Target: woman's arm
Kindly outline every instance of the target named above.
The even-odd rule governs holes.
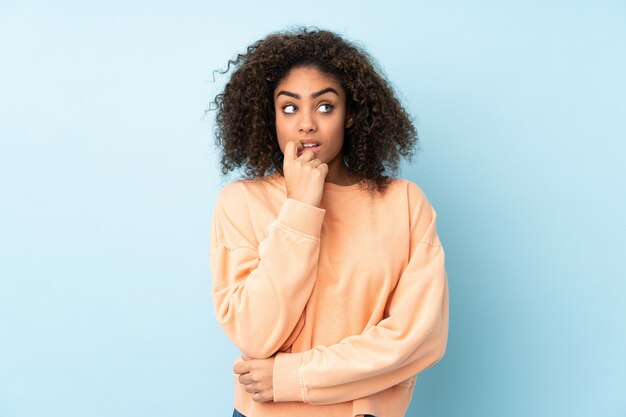
[[[238,362],[233,369],[235,373],[240,374],[239,382],[247,386],[245,390],[254,394],[255,401],[296,401],[314,404],[328,404],[353,400],[374,394],[406,380],[431,366],[445,354],[448,329],[448,294],[446,273],[437,266],[433,265],[422,272],[433,274],[432,280],[422,277],[424,282],[418,283],[404,277],[390,303],[392,312],[388,317],[362,334],[349,337],[332,346],[321,346],[301,353],[278,353],[275,358]],[[442,255],[435,255],[434,263],[443,264],[443,254],[440,248],[430,248]]]
[[[217,320],[227,335],[245,355],[254,358],[266,358],[272,356],[296,337],[303,324],[303,312],[314,285],[319,255],[320,236],[325,210],[290,198],[286,199],[276,219],[268,227],[265,239],[255,245],[248,209],[242,184],[235,182],[225,186],[220,193],[212,220],[211,233],[211,253],[212,293]]]
[[[257,387],[266,387],[259,397],[277,401],[297,401],[315,404],[327,404],[352,400],[370,395],[402,382],[431,366],[445,354],[448,330],[448,293],[444,254],[435,229],[435,213],[429,205],[426,211],[428,218],[426,231],[416,226],[411,235],[418,237],[411,250],[411,257],[399,280],[396,288],[388,301],[386,318],[360,335],[350,336],[331,346],[320,346],[301,353],[279,353],[273,361],[247,361],[237,364],[235,372],[241,374],[240,381],[256,392]],[[255,373],[250,374],[250,370],[265,369],[273,364],[270,396],[267,381],[253,381]],[[267,372],[255,374],[264,375],[267,380]],[[416,223],[424,224],[422,218]]]
[[[320,346],[305,352],[290,354],[278,353],[274,365],[274,401],[300,401],[315,404],[337,403],[364,397],[398,384],[428,368],[442,358],[446,348],[448,329],[448,290],[442,248],[422,243],[418,252],[431,252],[429,266],[416,261],[407,269],[390,302],[390,312],[389,316],[360,335],[351,336],[332,346]]]

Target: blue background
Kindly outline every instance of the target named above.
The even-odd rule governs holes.
[[[439,213],[439,230],[447,255],[451,303],[450,337],[446,357],[419,378],[409,416],[626,416],[625,198],[626,80],[626,5],[624,1],[433,2],[248,2],[49,2],[0,0],[0,416],[223,416],[232,413],[231,364],[237,353],[215,323],[210,297],[208,222],[221,184],[213,143],[213,116],[203,113],[226,79],[212,80],[211,71],[269,32],[295,24],[316,24],[360,43],[377,59],[416,121],[423,149],[413,163],[404,163],[402,176],[420,184]]]

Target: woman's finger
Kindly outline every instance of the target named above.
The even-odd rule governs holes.
[[[258,402],[266,402],[272,400],[268,398],[262,393],[254,393],[252,397],[253,401]]]
[[[233,372],[237,374],[244,374],[250,371],[251,365],[251,364],[245,361],[243,362],[237,362],[233,367]]]
[[[314,152],[309,150],[304,149],[306,150],[297,158],[298,160],[307,162],[315,158]]]
[[[320,170],[321,170],[325,178],[328,173],[328,169],[329,171],[328,165],[326,163],[322,163],[316,168]]]
[[[241,374],[238,378],[239,382],[244,385],[254,382],[252,377],[249,372],[244,374]]]
[[[290,162],[296,158],[292,157],[294,156],[294,149],[295,145],[293,141],[289,141],[285,146],[284,155],[284,163],[286,164]]]

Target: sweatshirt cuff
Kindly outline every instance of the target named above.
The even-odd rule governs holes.
[[[319,239],[321,234],[321,228],[326,210],[315,206],[310,205],[295,199],[287,198],[284,202],[279,212],[277,220],[285,226],[297,232]]]
[[[276,355],[273,369],[273,380],[274,402],[287,402],[291,401],[302,402],[306,401],[304,382],[300,375],[304,358],[304,352],[299,353],[279,353]]]

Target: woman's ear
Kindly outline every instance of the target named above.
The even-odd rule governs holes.
[[[354,121],[352,116],[347,116],[345,122],[345,127],[346,129],[352,127]]]

